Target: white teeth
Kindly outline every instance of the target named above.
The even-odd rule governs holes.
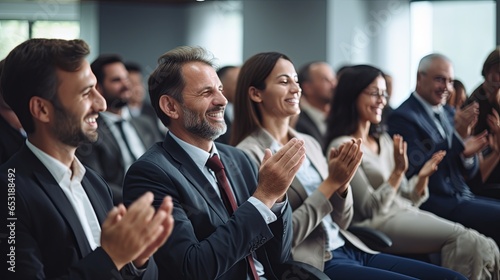
[[[224,116],[224,112],[219,112],[217,113],[212,113],[208,114],[210,117],[221,118]]]
[[[89,123],[95,123],[96,122],[96,118],[87,118],[85,121]]]

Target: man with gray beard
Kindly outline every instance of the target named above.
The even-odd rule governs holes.
[[[224,112],[227,101],[222,92],[222,84],[218,77],[207,52],[202,48],[180,47],[167,52],[160,57],[158,66],[149,79],[149,92],[153,106],[159,118],[169,130],[163,142],[153,145],[127,172],[124,183],[124,200],[126,205],[149,190],[155,194],[155,203],[168,193],[173,197],[175,226],[169,241],[155,255],[161,279],[277,279],[276,268],[290,258],[292,230],[291,210],[285,193],[304,159],[305,152],[302,140],[293,139],[274,155],[267,148],[260,171],[253,161],[242,151],[224,144],[215,144],[214,140],[226,131]]]

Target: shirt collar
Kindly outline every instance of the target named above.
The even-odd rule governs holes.
[[[86,171],[85,167],[80,162],[75,156],[71,164],[71,168],[69,168],[61,162],[55,158],[44,152],[40,149],[35,146],[26,139],[26,145],[42,163],[46,167],[50,173],[54,178],[58,184],[62,184],[61,183],[67,174],[71,180],[77,180],[81,182],[83,178]]]
[[[430,104],[425,100],[415,91],[413,94],[416,99],[420,102],[429,116],[433,117],[434,115],[434,113],[439,113],[443,112],[443,105],[440,104],[433,106]]]
[[[215,144],[212,144],[212,148],[210,153],[206,152],[206,151],[188,143],[175,136],[172,132],[169,131],[168,134],[170,134],[174,140],[175,141],[180,145],[193,160],[200,170],[203,170],[209,158],[215,154],[218,154],[218,152]]]
[[[104,121],[109,125],[113,124],[120,120],[127,120],[127,121],[131,119],[131,115],[129,110],[128,107],[123,107],[123,108],[120,115],[106,111],[100,113],[100,114],[103,118]]]

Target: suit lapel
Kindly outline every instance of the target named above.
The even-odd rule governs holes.
[[[219,216],[222,221],[225,221],[230,217],[222,202],[218,197],[213,187],[196,165],[192,159],[172,137],[168,132],[163,143],[163,147],[168,154],[177,162],[179,171],[191,184],[194,188],[204,199],[215,213]]]
[[[443,115],[444,119],[443,123],[447,138],[449,148],[452,144],[452,139],[454,132],[454,120],[453,120],[455,112],[448,106],[450,105],[446,105],[444,106],[443,107]]]
[[[97,119],[98,124],[99,136],[100,139],[98,141],[107,148],[111,148],[115,150],[115,152],[121,155],[121,151],[117,141],[116,140],[109,127],[103,119],[103,117],[102,116]]]
[[[314,146],[310,141],[305,141],[305,147],[308,155],[307,158],[318,172],[321,178],[324,179],[328,175],[328,171],[321,167],[326,166],[319,161],[325,161],[325,159],[322,153],[317,153],[317,149]],[[296,175],[292,182],[291,188],[296,191],[302,200],[302,202],[307,199],[308,195],[305,188],[297,177]],[[302,139],[297,133],[296,131],[290,128],[289,130],[289,134],[300,139]]]
[[[270,148],[274,140],[274,139],[264,128],[259,128],[256,132],[252,133],[252,137],[257,141],[261,149],[263,150],[267,148]],[[294,190],[303,202],[308,196],[304,187],[296,175],[291,183],[290,188]],[[296,131],[290,128],[288,133],[293,137],[301,138],[298,136]],[[307,140],[305,144],[307,145]]]
[[[148,144],[152,143],[151,144],[155,142],[154,136],[153,136],[151,131],[148,131],[144,124],[141,124],[138,118],[136,117],[131,117],[129,121],[129,122],[135,130],[141,142],[145,148],[146,150],[150,145]]]
[[[415,120],[421,124],[421,126],[431,138],[433,142],[437,143],[446,142],[446,139],[443,138],[438,129],[434,121],[431,117],[423,107],[421,103],[412,95],[411,98],[411,106],[415,106],[416,110],[415,111],[416,115]],[[446,128],[444,128],[446,132]]]
[[[44,191],[50,199],[61,215],[68,224],[74,235],[82,258],[87,255],[92,251],[89,244],[80,222],[74,209],[70,202],[58,184],[47,169],[45,167],[31,151],[24,145],[24,149],[28,150],[30,161],[33,165],[33,174],[38,181],[39,185]]]
[[[305,141],[305,146],[307,153],[307,158],[318,172],[321,177],[322,181],[323,180],[328,176],[328,173],[327,164],[325,164],[325,157],[322,152],[321,147],[319,147],[315,146],[313,142],[309,141]],[[291,136],[292,135],[296,137],[296,133],[294,130],[290,129]]]

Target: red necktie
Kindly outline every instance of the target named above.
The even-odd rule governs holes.
[[[231,189],[225,172],[224,167],[216,153],[210,158],[207,160],[206,166],[214,172],[216,176],[219,189],[223,201],[228,211],[228,213],[232,214],[238,208],[235,198]],[[254,261],[251,253],[247,258],[254,279],[258,280],[259,277],[256,271]]]

